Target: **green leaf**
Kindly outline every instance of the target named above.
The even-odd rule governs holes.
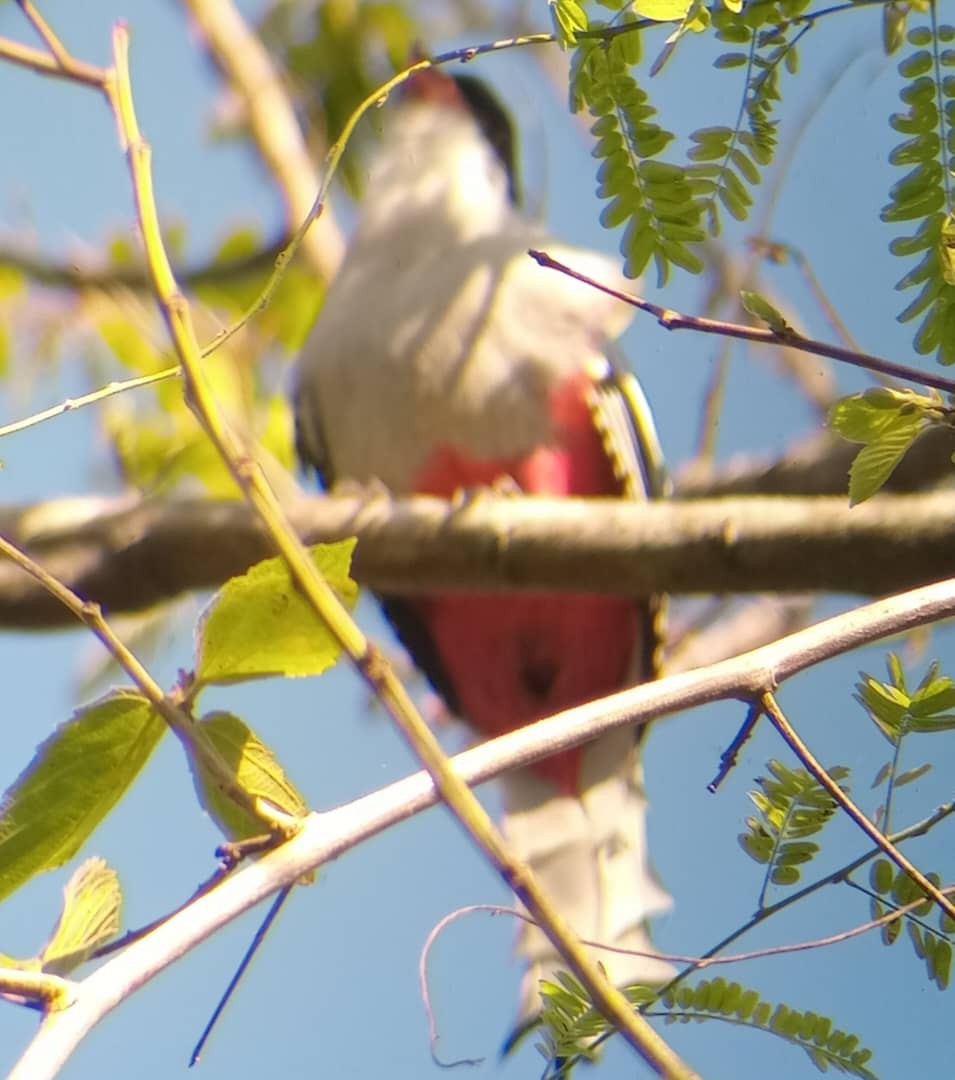
[[[166,725],[147,700],[137,692],[122,689],[78,711],[39,747],[33,760],[5,794],[0,807],[0,900],[36,875],[59,866],[73,856],[131,785],[164,733]]]
[[[941,229],[939,242],[938,255],[944,281],[950,286],[955,285],[955,214],[949,214],[945,219]]]
[[[803,1011],[783,1003],[777,1005],[761,1000],[757,992],[720,977],[690,985],[686,982],[654,1003],[654,1012],[661,1011],[666,1021],[727,1020],[781,1037],[805,1052],[821,1071],[829,1068],[865,1080],[875,1080],[875,1076],[866,1066],[872,1055],[868,1049],[859,1048],[859,1038],[834,1027],[831,1019],[813,1011]],[[556,982],[542,983],[542,1053],[552,1063],[582,1053],[588,1057],[588,1044],[608,1030],[607,1021],[595,1010],[578,984],[558,973]],[[779,1075],[796,1075],[796,1071],[784,1069]],[[633,998],[634,1004],[643,1003],[644,999]]]
[[[562,48],[566,49],[576,45],[578,32],[587,29],[589,24],[586,13],[577,0],[549,0],[549,9],[557,38]]]
[[[884,53],[888,56],[896,52],[905,41],[905,28],[909,7],[907,3],[891,2],[882,7],[882,37]]]
[[[42,951],[42,970],[64,976],[89,959],[92,954],[119,933],[122,895],[117,874],[102,858],[92,858],[83,862],[71,877],[64,890],[64,903],[61,915],[49,942]]]
[[[882,896],[887,895],[891,889],[894,879],[894,865],[884,858],[877,858],[870,866],[870,883],[873,889]]]
[[[272,558],[259,563],[244,574],[229,580],[210,602],[199,623],[196,674],[196,686],[227,683],[279,675],[298,677],[318,674],[335,662],[341,648],[297,589],[282,558]],[[314,546],[310,553],[317,568],[345,602],[352,606],[357,596],[357,586],[348,574],[355,542],[352,538],[336,544]]]
[[[919,394],[913,391],[900,391],[879,387],[840,399],[830,409],[828,421],[831,428],[850,441],[866,443],[877,440],[893,430],[899,420],[912,417],[918,420],[925,414],[936,411],[939,403],[937,398]]]
[[[633,8],[641,17],[660,22],[681,21],[692,6],[693,0],[635,0]]]
[[[896,776],[895,783],[895,787],[900,787],[915,781],[919,779],[930,771],[932,767],[932,763],[925,763],[920,766],[914,768],[900,773]]]
[[[262,814],[255,814],[254,804],[261,799],[285,815],[297,818],[307,814],[307,803],[288,778],[272,752],[241,719],[228,712],[211,712],[195,725],[195,753],[189,755],[197,793],[202,804],[225,834],[232,840],[246,839],[269,831],[272,821],[265,806]],[[221,782],[222,773],[249,799],[241,806]]]
[[[915,422],[899,423],[896,427],[882,435],[879,439],[860,450],[850,467],[849,482],[849,497],[851,505],[859,505],[874,495],[881,489],[904,455],[920,433],[921,426],[916,417]]]
[[[773,332],[780,335],[791,334],[793,329],[778,309],[757,292],[746,290],[740,290],[740,298],[743,308],[749,313],[767,324]]]
[[[760,815],[746,819],[747,831],[738,837],[742,847],[755,861],[768,867],[758,904],[762,908],[768,884],[793,885],[800,879],[799,867],[814,858],[819,849],[817,844],[806,839],[821,831],[838,808],[831,796],[806,770],[789,768],[775,759],[767,763],[770,775],[758,778],[759,789],[748,792]],[[846,767],[836,766],[829,770],[831,778],[839,783],[849,775]]]

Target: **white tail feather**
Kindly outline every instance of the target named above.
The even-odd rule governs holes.
[[[552,784],[526,769],[502,778],[505,812],[504,827],[507,837],[579,937],[619,948],[653,952],[647,929],[648,918],[669,908],[672,900],[657,881],[648,862],[646,832],[646,808],[638,749],[633,731],[623,730],[600,738],[585,750],[580,797],[558,796]],[[547,937],[538,927],[524,923],[518,934],[517,950],[529,963],[520,998],[520,1021],[526,1020],[540,1009],[539,983],[542,978],[553,979],[555,970],[567,969]],[[673,966],[657,957],[631,956],[595,948],[593,952],[615,985],[642,983],[659,986],[673,975]]]

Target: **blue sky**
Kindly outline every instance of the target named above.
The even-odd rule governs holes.
[[[350,853],[292,899],[225,1018],[200,1068],[208,1080],[272,1075],[381,1076],[402,1080],[434,1075],[417,985],[418,951],[435,921],[462,904],[509,901],[507,892],[443,810],[433,810]],[[820,26],[808,37],[784,141],[821,87],[842,75],[802,140],[775,218],[774,234],[802,248],[863,347],[911,362],[891,287],[907,267],[887,254],[888,233],[876,220],[894,175],[886,160],[894,138],[884,120],[896,100],[894,63],[881,57],[877,11]],[[267,236],[279,226],[279,205],[248,150],[205,142],[215,83],[175,4],[90,0],[81,6],[59,0],[42,8],[77,56],[106,63],[111,22],[124,16],[132,32],[131,63],[141,125],[153,146],[158,199],[165,214],[189,221],[190,252],[197,257],[240,222],[257,221]],[[750,807],[745,794],[769,757],[786,754],[767,727],[759,731],[717,797],[704,790],[743,715],[742,705],[727,703],[662,721],[649,738],[646,759],[652,852],[676,905],[657,930],[661,949],[700,952],[750,915],[762,874],[735,840]],[[108,112],[95,94],[0,65],[2,130],[0,227],[32,227],[46,251],[97,243],[132,217],[128,180]],[[730,969],[769,998],[830,1015],[877,1051],[873,1064],[882,1077],[943,1074],[950,1059],[946,997],[929,984],[905,940],[889,951],[868,937],[829,950]],[[237,710],[271,743],[315,808],[331,807],[408,773],[414,763],[350,672],[341,669],[322,678],[221,692],[203,703]],[[119,869],[126,896],[125,925],[138,926],[179,904],[208,873],[218,835],[195,801],[181,752],[167,739],[130,795],[88,846]],[[63,1073],[74,1080],[132,1073],[149,1080],[177,1075],[259,919],[253,912],[138,993],[95,1031]],[[486,1057],[474,1075],[535,1076],[541,1061],[530,1046],[499,1066],[495,1054],[512,1016],[518,978],[507,920],[479,916],[456,923],[434,950],[432,988],[446,1057]],[[473,69],[499,86],[518,116],[531,183],[555,233],[572,242],[613,250],[614,238],[599,230],[586,138],[540,88],[531,57],[496,56]],[[80,631],[46,636],[3,635],[0,646],[6,717],[0,786],[11,781],[40,741],[72,711],[79,670],[95,646]],[[872,648],[825,666],[784,688],[780,701],[823,762],[854,765],[854,792],[865,808],[876,802],[867,789],[887,751],[850,695],[858,669],[882,672],[884,648]],[[718,345],[638,319],[623,341],[656,409],[664,448],[677,465],[695,445],[699,402]],[[7,440],[2,448],[5,503],[104,489],[105,455],[94,412],[85,411]],[[737,351],[719,435],[720,457],[757,449],[778,450],[813,423],[809,408],[776,373],[771,355]],[[816,1072],[801,1052],[767,1035],[709,1023],[668,1027],[665,1035],[707,1078],[799,1077]],[[729,121],[735,111],[733,81],[708,71],[703,45],[692,39],[652,91],[676,130]],[[748,949],[829,934],[868,919],[868,901],[847,887],[832,887],[739,943]],[[0,950],[24,955],[42,943],[55,917],[66,870],[36,881],[0,908]],[[932,758],[934,772],[898,794],[897,822],[919,819],[950,795],[951,738],[909,746],[909,767]],[[3,420],[55,402],[79,389],[68,356],[58,374],[0,398]],[[34,1014],[5,1005],[0,1010],[0,1070],[11,1066],[35,1026]],[[191,632],[174,628],[151,669],[168,684],[191,657]],[[831,827],[819,868],[835,868],[865,847],[849,825],[838,819]],[[829,336],[794,272],[780,271],[772,282],[820,336]],[[909,848],[920,864],[951,878],[943,835]],[[615,1043],[600,1074],[608,1078],[642,1075],[627,1049]],[[703,286],[683,278],[663,295],[670,306],[698,310]],[[935,631],[916,670],[935,655],[948,663],[951,631]],[[0,34],[26,38],[16,7],[0,6]],[[364,601],[359,614],[371,633],[387,635],[372,603]],[[839,373],[841,386],[858,387],[859,375]],[[746,235],[745,226],[728,232],[734,245]]]

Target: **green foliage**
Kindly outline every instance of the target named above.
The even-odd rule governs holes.
[[[924,27],[915,28],[906,35],[912,49],[897,65],[904,83],[899,92],[905,110],[889,117],[890,126],[905,138],[890,154],[890,163],[910,170],[890,188],[889,199],[881,214],[883,222],[914,226],[914,232],[891,241],[890,252],[901,257],[919,256],[919,261],[895,286],[900,290],[921,286],[917,295],[898,317],[903,322],[924,316],[915,335],[914,347],[921,355],[935,352],[942,363],[955,364],[955,275],[952,270],[951,243],[953,230],[951,173],[955,159],[955,26],[941,25],[935,33]]]
[[[675,136],[655,122],[656,111],[629,68],[639,60],[640,38],[637,32],[616,35],[606,42],[588,38],[578,49],[574,58],[571,80],[571,99],[575,110],[585,105],[594,119],[591,130],[596,140],[592,155],[600,161],[597,176],[599,197],[607,202],[600,219],[607,228],[625,225],[620,247],[625,259],[625,273],[637,278],[653,258],[660,283],[667,281],[672,264],[695,273],[703,269],[702,259],[686,245],[702,241],[704,234],[699,222],[700,212],[684,167],[657,159]]]
[[[904,871],[898,870],[888,859],[880,858],[873,862],[870,869],[871,903],[872,919],[878,919],[890,912],[914,903],[918,904],[910,913],[884,925],[881,930],[883,942],[889,947],[899,939],[904,923],[917,958],[925,963],[928,978],[941,990],[947,989],[950,981],[952,958],[952,935],[955,925],[949,916],[936,905]],[[942,883],[941,876],[933,872],[925,875],[938,888]],[[933,912],[937,913],[937,928],[931,926],[925,921]]]
[[[195,693],[205,685],[237,682],[280,675],[298,677],[318,674],[336,661],[341,650],[328,628],[322,624],[293,581],[283,558],[273,558],[256,564],[249,571],[228,581],[217,593],[201,617],[198,630]],[[355,540],[347,540],[334,544],[313,546],[311,556],[324,577],[350,606],[357,597],[357,587],[349,574]]]
[[[815,1066],[823,1073],[831,1067],[838,1072],[868,1080],[875,1080],[875,1074],[867,1067],[872,1055],[872,1050],[859,1047],[859,1038],[835,1027],[831,1018],[809,1011],[801,1011],[784,1004],[775,1005],[762,999],[757,991],[718,977],[692,986],[684,983],[655,1001],[651,991],[638,987],[626,992],[631,1001],[648,1015],[662,1017],[667,1023],[684,1022],[722,1021],[768,1032],[782,1038],[805,1051]],[[559,983],[543,982],[541,987],[543,1034],[541,1050],[550,1061],[593,1057],[592,1040],[607,1032],[607,1022],[591,1006],[579,983],[568,975],[559,973]],[[569,1071],[565,1064],[562,1075]]]
[[[195,752],[189,755],[199,801],[231,840],[247,839],[267,832],[272,822],[269,812],[272,807],[288,817],[301,818],[307,811],[307,805],[270,750],[242,720],[230,713],[214,712],[203,717],[194,728]],[[250,803],[239,804],[219,783],[223,771],[241,791],[250,797]]]
[[[947,676],[939,676],[939,662],[932,663],[916,689],[910,693],[900,659],[895,653],[886,657],[890,682],[884,683],[865,673],[860,673],[861,681],[856,684],[855,698],[864,708],[872,721],[893,747],[893,758],[879,772],[873,784],[874,789],[886,783],[885,803],[876,816],[884,830],[888,831],[893,794],[896,788],[912,783],[931,769],[930,762],[900,773],[899,768],[903,739],[910,733],[935,733],[950,730],[955,724],[955,714],[946,712],[955,706],[955,684]]]
[[[588,23],[587,16],[578,0],[548,0],[548,5],[555,34],[562,48],[566,49],[576,44],[578,31],[587,29]]]
[[[94,857],[84,861],[73,874],[64,890],[64,899],[62,911],[49,941],[41,953],[42,969],[58,975],[68,974],[119,933],[122,896],[118,875],[103,859]]]
[[[202,803],[231,839],[266,833],[273,823],[272,811],[294,819],[303,815],[307,806],[266,745],[237,716],[219,711],[192,722],[190,711],[202,687],[276,675],[297,676],[320,673],[337,659],[340,649],[291,583],[283,561],[273,558],[257,565],[221,588],[202,618],[197,635],[197,674],[184,676],[176,693],[185,727],[179,731]],[[0,900],[38,874],[62,865],[78,851],[136,778],[167,728],[165,720],[138,690],[116,690],[95,704],[82,708],[39,747],[33,760],[6,792],[0,805]],[[346,602],[353,603],[358,589],[348,574],[354,541],[313,548],[314,562]]]
[[[906,677],[898,655],[890,654],[887,659],[889,682],[883,682],[864,672],[860,673],[861,681],[857,684],[855,697],[884,736],[894,747],[908,733],[932,734],[950,730],[955,726],[955,707],[955,682],[947,676],[939,675],[939,661],[932,663],[914,691],[909,691]]]
[[[427,29],[416,24],[413,5],[385,0],[324,0],[304,4],[299,0],[282,0],[272,5],[259,30],[274,55],[279,56],[298,105],[306,112],[321,152],[339,136],[353,110],[389,76],[407,65],[419,42],[427,41]],[[362,124],[342,163],[340,177],[351,194],[360,194],[363,188],[362,152],[372,131]]]
[[[756,292],[748,290],[741,290],[740,295],[741,304],[748,313],[763,321],[774,334],[781,335],[792,334],[792,328],[779,310],[764,297]]]
[[[86,859],[74,872],[64,889],[64,899],[60,916],[48,942],[36,957],[18,959],[0,953],[0,965],[25,970],[39,970],[61,976],[67,975],[90,958],[93,953],[119,933],[122,895],[117,874],[100,858]]]
[[[165,731],[164,721],[142,695],[132,690],[117,690],[90,706],[79,708],[71,719],[59,727],[38,749],[32,761],[4,795],[0,809],[0,899],[6,897],[37,874],[56,868],[73,856],[132,784]]]
[[[819,850],[819,845],[807,839],[820,831],[832,817],[838,807],[830,795],[806,770],[789,768],[775,759],[766,765],[772,776],[758,778],[759,789],[748,794],[758,810],[758,815],[746,819],[747,831],[739,836],[741,846],[754,860],[767,868],[759,903],[762,908],[768,884],[793,885],[801,879],[800,866],[810,861]],[[838,766],[829,770],[830,775],[837,783],[848,777],[848,768]]]
[[[849,498],[853,505],[863,502],[879,491],[918,436],[931,425],[951,424],[952,408],[943,405],[937,393],[921,394],[911,390],[893,390],[882,386],[838,400],[830,409],[828,423],[833,430],[848,440],[865,444],[851,464],[849,479]]]
[[[781,97],[781,70],[794,75],[798,68],[797,40],[805,30],[797,30],[796,18],[808,5],[808,0],[796,0],[786,3],[749,5],[744,12],[726,8],[714,11],[713,24],[717,39],[739,47],[714,59],[716,70],[745,72],[739,112],[735,127],[715,126],[699,129],[691,134],[690,173],[712,236],[721,232],[720,205],[739,221],[747,219],[753,199],[750,190],[761,182],[761,171],[772,162],[776,148],[778,123],[772,115]]]

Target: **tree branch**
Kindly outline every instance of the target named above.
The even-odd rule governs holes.
[[[117,1005],[191,949],[274,892],[301,879],[305,874],[438,801],[434,783],[421,772],[329,812],[309,815],[301,832],[282,846],[238,871],[74,985],[75,999],[69,1009],[50,1014],[10,1075],[10,1080],[41,1080],[54,1075],[86,1034]],[[717,700],[737,698],[750,701],[811,666],[887,636],[955,615],[955,581],[947,581],[877,602],[827,620],[762,648],[708,667],[651,682],[562,713],[478,746],[451,759],[460,778],[472,786],[622,727],[642,725],[655,718]]]
[[[860,447],[824,430],[799,440],[782,458],[741,456],[711,467],[693,464],[676,475],[677,498],[735,495],[847,495],[849,469]],[[923,490],[953,477],[952,457],[955,452],[955,429],[936,427],[924,432],[907,452],[884,486],[882,491],[899,493]]]
[[[831,591],[878,595],[955,575],[955,491],[882,497],[850,509],[844,498],[745,498],[676,501],[644,505],[607,500],[517,498],[479,495],[460,507],[431,497],[397,501],[383,495],[303,497],[288,509],[298,533],[309,543],[358,535],[355,575],[370,588],[405,593],[437,588],[569,588],[628,594]],[[0,510],[0,531],[76,592],[114,614],[142,609],[186,592],[212,588],[273,552],[260,523],[244,503],[180,499],[139,501],[88,497]],[[37,629],[65,624],[66,612],[13,564],[0,561],[0,626]]]
[[[294,226],[308,218],[319,186],[319,178],[284,87],[262,42],[251,30],[230,0],[183,0],[201,33],[209,55],[242,102],[251,136],[266,166],[284,194],[289,222]],[[303,241],[303,247],[310,264],[327,282],[333,277],[343,254],[344,241],[327,205],[320,219],[314,221]]]

